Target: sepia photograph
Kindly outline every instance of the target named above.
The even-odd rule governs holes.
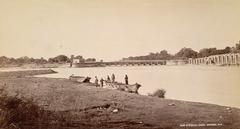
[[[0,129],[240,129],[240,0],[0,0]]]

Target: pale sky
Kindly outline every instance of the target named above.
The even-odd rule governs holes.
[[[211,47],[223,48],[227,46],[234,46],[240,39],[240,0],[0,0],[0,56],[16,57],[27,56],[37,58],[42,57],[46,58],[53,57],[60,54],[71,55],[81,55],[85,57],[95,57],[99,60],[118,60],[124,57],[141,55],[145,55],[151,52],[158,52],[166,48],[171,54],[175,53],[184,47],[190,47],[197,51],[202,48]]]

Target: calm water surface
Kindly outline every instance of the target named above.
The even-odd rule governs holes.
[[[130,85],[137,82],[143,86],[139,89],[139,93],[146,95],[147,93],[151,93],[155,90],[159,88],[163,88],[167,91],[166,94],[166,98],[173,99],[192,101],[199,102],[211,103],[220,105],[231,106],[240,108],[240,67],[227,67],[205,66],[137,66],[135,67],[109,67],[87,68],[57,68],[52,70],[60,72],[56,74],[44,75],[40,75],[45,77],[64,78],[68,78],[71,74],[84,76],[88,76],[92,77],[92,83],[94,80],[94,76],[97,76],[99,79],[102,78],[106,79],[107,75],[114,73],[116,77],[116,81],[124,82],[124,77],[126,73],[128,75]]]

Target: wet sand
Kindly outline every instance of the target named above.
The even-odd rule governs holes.
[[[29,77],[33,75],[54,73],[54,71],[49,70],[45,71],[39,70],[36,71],[26,71],[18,72],[0,73],[0,88],[4,87],[8,93],[9,96],[14,96],[18,93],[18,96],[33,100],[34,103],[48,112],[46,120],[42,121],[24,122],[20,123],[19,127],[32,129],[35,128],[61,128],[74,129],[79,128],[86,129],[90,128],[93,129],[97,128],[108,129],[178,129],[184,129],[188,128],[193,129],[240,129],[240,109],[209,104],[174,100],[164,99],[128,93],[121,91],[94,87],[94,84],[88,83],[81,83],[73,82],[67,79],[51,78]],[[188,127],[180,127],[185,125],[183,124],[189,124]]]

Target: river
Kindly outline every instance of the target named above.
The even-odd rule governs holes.
[[[100,79],[101,78],[106,79],[107,75],[111,75],[113,72],[116,77],[116,81],[124,82],[124,77],[126,73],[128,75],[130,84],[138,83],[143,86],[139,89],[139,93],[145,95],[151,93],[157,89],[162,88],[166,90],[166,98],[171,99],[184,100],[189,101],[209,103],[240,108],[240,67],[228,67],[206,66],[200,66],[185,65],[181,66],[141,66],[119,67],[106,67],[84,68],[57,68],[52,70],[60,72],[56,74],[44,75],[40,75],[45,77],[64,78],[68,78],[71,74],[84,76],[88,76],[92,77],[92,83],[94,80],[94,76],[96,76]]]

